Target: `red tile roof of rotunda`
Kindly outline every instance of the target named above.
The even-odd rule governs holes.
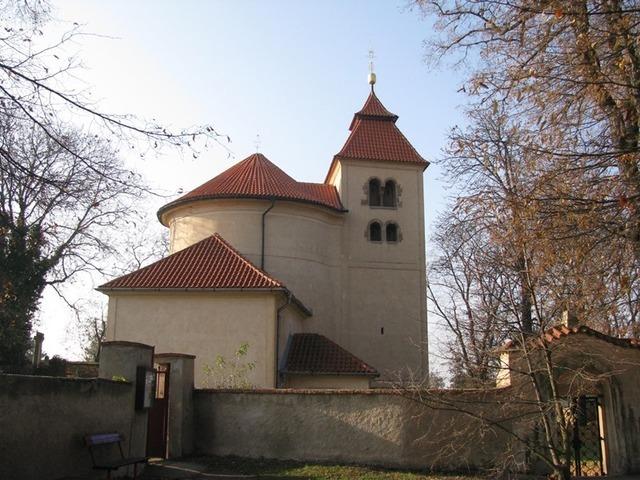
[[[193,201],[212,199],[245,198],[276,200],[287,200],[313,204],[339,211],[345,211],[335,186],[324,184],[298,182],[270,161],[262,153],[255,153],[203,184],[188,193],[164,206],[158,212],[159,218],[165,212],[175,206]]]

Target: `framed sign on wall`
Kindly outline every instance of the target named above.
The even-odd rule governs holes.
[[[143,410],[151,408],[155,399],[156,379],[156,371],[152,368],[142,366],[138,366],[136,374],[136,386],[135,409],[138,410]]]

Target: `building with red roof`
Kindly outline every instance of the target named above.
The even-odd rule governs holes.
[[[187,352],[196,355],[196,385],[215,384],[204,372],[220,356],[231,359],[240,346],[245,345],[249,382],[257,387],[366,388],[375,377],[380,382],[406,377],[421,378],[427,374],[426,285],[424,223],[423,172],[428,165],[397,127],[398,116],[390,112],[376,96],[373,87],[362,108],[353,115],[347,140],[331,160],[324,183],[298,182],[261,153],[255,153],[158,210],[158,219],[170,232],[170,256],[98,287],[110,297],[107,340],[126,340],[155,345],[158,352]]]

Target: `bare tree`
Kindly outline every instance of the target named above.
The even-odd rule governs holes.
[[[451,410],[471,416],[485,428],[497,429],[513,440],[520,453],[509,452],[500,462],[508,462],[527,451],[555,471],[558,478],[568,478],[571,455],[571,424],[567,417],[573,397],[580,396],[585,369],[595,360],[584,355],[570,359],[547,341],[547,331],[559,322],[564,311],[599,329],[615,335],[628,332],[636,309],[638,284],[632,284],[636,269],[635,256],[628,242],[619,235],[605,242],[598,226],[603,211],[570,207],[561,212],[546,200],[550,195],[581,197],[593,184],[582,177],[574,178],[558,175],[551,159],[525,146],[529,128],[508,115],[509,108],[491,105],[487,108],[474,107],[469,110],[470,126],[464,129],[454,129],[441,164],[456,196],[449,211],[440,218],[434,239],[436,258],[431,263],[429,286],[432,314],[444,321],[452,338],[447,351],[456,386],[486,388],[499,374],[501,365],[496,354],[497,346],[508,337],[520,360],[510,366],[510,375],[518,378],[511,388],[494,398],[488,392],[483,402],[494,406],[477,412],[469,399],[456,400],[441,392],[414,392],[409,395],[431,407]],[[528,429],[537,432],[535,437],[521,433]],[[622,289],[619,278],[627,279]]]
[[[116,251],[113,231],[133,213],[133,201],[147,190],[136,173],[124,167],[118,159],[118,146],[137,152],[141,157],[167,146],[188,150],[196,157],[211,141],[221,145],[230,139],[221,135],[210,125],[171,129],[153,120],[145,120],[132,115],[105,112],[91,100],[85,88],[77,88],[76,70],[81,67],[80,60],[72,52],[72,44],[86,34],[78,23],[58,38],[53,38],[49,25],[51,8],[46,0],[0,0],[0,172],[1,176],[0,251],[0,365],[23,363],[29,340],[31,320],[45,285],[57,288],[81,271],[102,269],[101,259]]]
[[[90,166],[91,159],[67,144],[61,133],[51,126],[72,121],[82,126],[86,133],[117,139],[129,148],[138,150],[141,157],[145,156],[148,151],[166,146],[187,147],[195,157],[211,140],[226,148],[221,140],[228,143],[229,137],[220,134],[210,125],[173,130],[153,120],[145,120],[129,114],[113,114],[102,111],[88,96],[85,89],[77,88],[74,73],[81,66],[80,59],[67,51],[71,43],[86,34],[77,22],[58,39],[51,40],[47,32],[47,25],[50,20],[50,6],[46,0],[5,0],[0,5],[0,11],[3,15],[2,30],[0,37],[0,104],[4,115],[27,122],[47,136],[61,148],[76,156]],[[20,163],[6,152],[1,152],[16,168],[20,168]]]
[[[469,79],[461,88],[484,105],[509,103],[510,115],[533,127],[522,140],[522,146],[548,158],[555,174],[591,183],[592,189],[582,190],[580,196],[569,195],[574,192],[546,192],[547,207],[562,211],[598,210],[601,222],[597,225],[603,236],[621,236],[631,244],[636,256],[640,259],[640,122],[640,9],[635,1],[584,0],[531,2],[523,0],[506,1],[490,0],[416,0],[415,4],[426,14],[433,14],[442,34],[429,39],[430,57],[436,61],[446,56],[469,67]]]
[[[500,322],[510,313],[504,308],[508,303],[508,296],[513,295],[514,285],[502,269],[502,264],[493,258],[497,253],[484,234],[473,231],[473,225],[461,219],[457,210],[442,216],[436,225],[431,244],[437,258],[430,262],[428,296],[431,307],[430,316],[442,320],[450,338],[443,353],[450,367],[451,385],[456,388],[486,386],[495,382],[495,357],[491,352],[506,341]]]
[[[21,365],[28,345],[31,321],[44,287],[50,285],[56,288],[80,272],[100,270],[104,267],[103,260],[114,252],[118,244],[112,243],[113,232],[135,213],[136,202],[147,191],[139,176],[122,165],[117,152],[105,140],[57,127],[60,132],[57,141],[29,123],[0,117],[0,149],[9,155],[0,155],[0,304],[0,365]],[[60,147],[58,140],[63,138],[67,148]],[[82,158],[91,158],[91,164],[87,164]],[[70,153],[71,149],[81,155]],[[18,162],[19,167],[8,157]]]
[[[626,387],[631,387],[637,380],[637,370],[640,365],[638,352],[631,342],[602,340],[585,327],[567,336],[568,329],[562,326],[534,336],[514,333],[514,339],[501,353],[502,361],[496,365],[499,382],[498,388],[451,390],[397,386],[398,393],[427,408],[416,412],[416,421],[428,424],[434,409],[447,415],[437,415],[439,422],[430,425],[428,437],[420,440],[424,448],[434,449],[430,454],[436,468],[451,462],[459,466],[461,456],[468,455],[470,466],[489,468],[498,477],[510,472],[552,473],[551,478],[567,480],[573,475],[601,473],[603,459],[595,450],[581,457],[579,444],[574,443],[578,423],[592,422],[592,428],[597,426],[599,411],[585,408],[586,400],[609,395],[626,376]],[[600,431],[596,427],[593,448],[601,450]],[[613,413],[616,407],[610,407],[608,412]]]
[[[98,362],[100,358],[100,344],[104,341],[106,332],[106,315],[103,306],[98,302],[84,302],[80,305],[74,305],[74,312],[76,316],[75,328],[79,344],[82,348],[83,360],[89,362]]]

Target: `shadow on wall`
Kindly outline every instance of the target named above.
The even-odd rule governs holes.
[[[84,435],[97,432],[116,431],[125,433],[128,439],[132,426],[132,384],[100,379],[80,379],[10,375],[0,375],[0,474],[0,478],[7,480],[50,479],[92,473],[92,465],[89,453],[84,443]],[[130,448],[127,441],[123,448]]]

